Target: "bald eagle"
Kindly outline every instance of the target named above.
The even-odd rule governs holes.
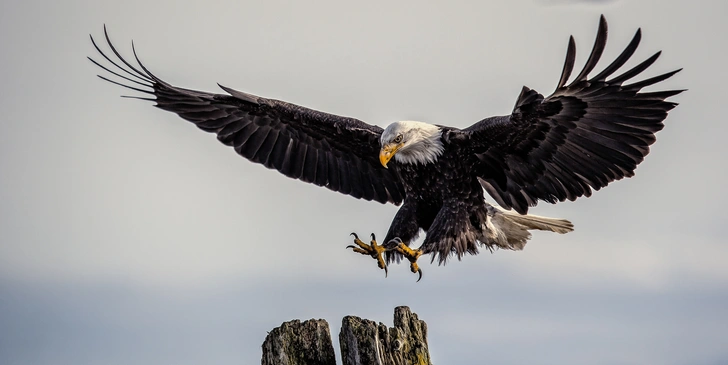
[[[594,46],[582,71],[567,85],[575,63],[575,41],[570,36],[564,66],[555,91],[548,97],[526,87],[520,92],[511,115],[486,118],[464,129],[413,121],[396,121],[384,129],[352,118],[333,115],[285,102],[249,94],[219,85],[228,94],[217,94],[180,88],[167,83],[150,72],[140,61],[132,44],[136,65],[126,61],[112,44],[104,26],[105,39],[116,60],[104,53],[91,36],[94,47],[113,67],[88,59],[118,79],[98,75],[105,80],[151,96],[137,98],[156,102],[157,107],[175,113],[207,132],[216,133],[218,140],[249,160],[279,171],[286,176],[365,200],[402,205],[396,214],[382,244],[378,244],[373,233],[369,245],[354,235],[354,245],[347,246],[358,253],[372,256],[386,273],[387,263],[408,258],[411,271],[423,276],[416,259],[428,253],[442,265],[451,255],[478,254],[479,247],[521,250],[531,236],[529,230],[543,230],[564,233],[574,230],[570,221],[526,214],[540,200],[552,203],[588,196],[613,181],[633,176],[635,168],[646,156],[669,111],[678,104],[665,100],[685,90],[641,92],[643,88],[660,82],[674,75],[678,70],[636,82],[629,81],[656,62],[660,52],[617,76],[611,76],[631,58],[642,37],[639,29],[621,54],[598,74],[589,77],[605,48],[608,24],[601,16]],[[417,250],[409,247],[422,229],[427,237]],[[498,205],[486,203],[484,191],[491,196]]]

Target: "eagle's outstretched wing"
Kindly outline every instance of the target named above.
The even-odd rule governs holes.
[[[607,23],[602,15],[595,44],[584,68],[570,84],[566,85],[574,65],[575,47],[573,37],[570,38],[565,64],[556,91],[547,98],[524,86],[511,115],[485,119],[464,130],[470,151],[479,159],[475,170],[484,188],[501,206],[514,209],[523,214],[540,199],[552,203],[591,195],[591,189],[598,190],[614,180],[632,176],[636,167],[649,152],[649,146],[655,142],[655,133],[662,129],[668,111],[678,105],[664,100],[683,91],[639,92],[643,88],[673,76],[678,70],[630,84],[624,84],[650,66],[659,56],[659,52],[633,68],[608,80],[633,54],[639,43],[642,34],[639,29],[624,51],[600,73],[590,78],[586,77],[595,67],[605,47],[607,35]]]
[[[116,63],[100,49],[91,36],[91,40],[100,54],[119,71],[113,70],[90,58],[92,62],[106,71],[126,81],[127,85],[99,75],[104,80],[141,92],[153,95],[153,98],[139,98],[156,102],[159,108],[173,112],[205,131],[215,133],[221,142],[234,148],[236,152],[249,160],[279,171],[289,177],[322,186],[354,197],[381,202],[401,203],[404,197],[404,190],[398,177],[379,163],[379,139],[383,129],[355,119],[324,113],[281,101],[263,98],[221,86],[229,95],[208,93],[175,87],[163,81],[151,73],[139,60],[134,52],[138,68],[125,60],[113,46],[104,27],[105,37],[109,47],[123,65]]]

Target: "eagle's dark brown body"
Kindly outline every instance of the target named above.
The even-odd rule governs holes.
[[[477,163],[477,159],[474,155],[460,152],[468,151],[462,146],[465,137],[462,131],[443,127],[441,140],[446,149],[435,164],[411,164],[395,163],[389,166],[398,173],[403,184],[406,198],[403,205],[395,216],[384,242],[388,242],[397,237],[408,243],[417,237],[420,228],[428,233],[420,249],[425,253],[435,251],[439,253],[440,260],[444,261],[452,252],[459,256],[466,252],[474,254],[478,252],[478,242],[488,244],[483,238],[485,234],[488,205],[485,200],[483,188],[472,169]],[[392,258],[395,253],[391,253],[388,257]]]

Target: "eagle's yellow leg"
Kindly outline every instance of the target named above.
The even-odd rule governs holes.
[[[387,276],[388,272],[387,266],[382,256],[383,252],[387,251],[387,249],[377,243],[375,237],[373,233],[371,235],[371,241],[369,245],[360,240],[358,236],[354,233],[350,234],[355,237],[354,242],[357,246],[351,245],[347,246],[347,248],[352,248],[353,251],[364,255],[368,255],[377,260],[379,268],[385,270],[385,277]]]
[[[418,281],[420,281],[422,277],[422,271],[416,262],[423,253],[420,249],[413,249],[409,247],[400,240],[396,239],[391,242],[397,244],[393,249],[401,254],[410,261],[410,269],[412,273],[419,273]]]

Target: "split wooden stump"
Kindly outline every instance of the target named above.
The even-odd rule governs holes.
[[[427,327],[425,322],[421,320],[405,306],[394,308],[394,327],[388,328],[383,324],[353,316],[344,316],[339,337],[343,365],[431,365],[427,341]],[[335,356],[328,323],[324,319],[303,321],[295,320],[287,322],[269,332],[263,344],[262,365],[336,365]]]

